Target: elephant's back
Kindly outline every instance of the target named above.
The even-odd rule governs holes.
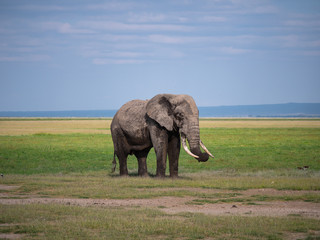
[[[127,132],[138,131],[146,127],[145,118],[147,101],[139,100],[133,100],[129,102],[128,102],[121,107],[118,111],[114,117],[112,125],[119,127],[124,131]]]
[[[130,101],[125,104],[119,109],[117,114],[123,119],[125,120],[127,117],[129,121],[137,118],[145,117],[144,116],[146,113],[146,109],[147,101],[139,100],[134,100]]]

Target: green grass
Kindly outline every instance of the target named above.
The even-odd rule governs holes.
[[[225,217],[208,216],[201,214],[186,213],[174,214],[165,214],[159,210],[151,209],[139,209],[129,208],[125,209],[117,208],[82,207],[74,206],[50,205],[36,204],[38,205],[0,205],[0,223],[7,223],[0,228],[0,233],[7,233],[26,234],[29,238],[40,239],[44,237],[47,239],[206,239],[210,238],[219,239],[281,239],[289,232],[294,232],[303,233],[312,237],[312,231],[320,231],[320,225],[318,220],[304,219],[298,216],[293,216],[285,218],[255,217],[239,217],[235,216]]]
[[[270,170],[281,171],[294,170],[302,166],[309,166],[309,171],[320,171],[320,128],[311,129],[307,128],[247,129],[215,129],[201,129],[201,137],[206,146],[215,154],[215,159],[211,159],[205,163],[199,163],[181,150],[179,173],[189,173],[203,171],[226,171],[247,172],[266,171]],[[6,174],[70,173],[75,172],[81,173],[102,170],[110,172],[113,153],[113,145],[110,135],[94,134],[36,134],[21,136],[0,136],[0,172]],[[153,149],[148,156],[148,170],[151,175],[156,172],[156,159]],[[132,174],[137,173],[137,162],[134,156],[128,156],[128,167]]]
[[[189,204],[214,204],[223,202],[227,203],[256,204],[268,201],[302,201],[320,203],[319,192],[308,192],[289,196],[281,193],[275,196],[265,195],[245,195],[243,190],[250,189],[271,188],[281,190],[320,190],[320,128],[205,128],[201,129],[201,138],[205,144],[216,157],[205,163],[199,163],[181,150],[179,169],[180,178],[175,180],[154,178],[156,170],[156,159],[153,149],[149,154],[147,164],[150,178],[137,178],[137,160],[131,155],[128,160],[129,178],[119,178],[118,168],[115,174],[110,173],[113,154],[113,146],[110,134],[41,134],[14,136],[0,136],[0,173],[5,174],[0,179],[0,184],[17,186],[16,188],[0,190],[1,194],[8,194],[8,198],[27,198],[31,196],[51,198],[131,199],[152,198],[167,196],[182,197],[193,197]],[[290,239],[291,234],[304,234],[299,238],[319,239],[320,220],[305,218],[297,213],[286,217],[222,216],[214,216],[190,213],[168,214],[164,213],[165,206],[159,206],[154,208],[120,207],[115,208],[98,206],[85,207],[50,204],[8,205],[0,204],[0,236],[5,233],[20,234],[27,239],[213,239]],[[309,166],[308,170],[298,170],[297,167]]]
[[[229,195],[225,196],[221,193],[217,196],[209,192],[197,191],[197,189],[209,190],[216,189],[236,191],[231,194],[241,194],[242,190],[250,189],[273,188],[280,190],[320,190],[320,181],[318,176],[309,177],[271,177],[249,176],[218,176],[206,174],[194,174],[188,175],[176,180],[167,179],[163,180],[159,179],[134,177],[126,178],[120,178],[116,176],[108,176],[101,172],[96,172],[88,175],[78,175],[74,174],[62,175],[10,175],[6,176],[0,180],[0,184],[13,185],[19,187],[9,191],[12,195],[23,198],[32,195],[43,197],[87,198],[100,199],[131,199],[152,198],[166,196],[182,197],[189,196],[206,199],[220,199],[231,198]],[[296,200],[309,200],[315,202],[319,202],[319,192]]]
[[[89,135],[83,134],[68,134],[64,135],[40,134],[17,136],[1,136],[0,155],[0,171],[5,174],[11,173],[18,174],[60,173],[83,172],[102,170],[102,169],[109,170],[109,166],[111,162],[111,156],[113,156],[113,146],[109,136],[96,134]]]
[[[295,169],[300,166],[308,166],[314,170],[319,170],[320,164],[320,129],[293,128],[285,129],[287,128],[275,129],[202,129],[201,135],[204,142],[209,142],[209,147],[213,148],[217,157],[212,165],[209,166],[210,169],[234,169],[238,171],[248,171],[286,169]]]

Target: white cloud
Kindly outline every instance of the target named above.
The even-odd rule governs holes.
[[[227,18],[226,17],[216,16],[204,16],[200,18],[201,21],[208,22],[226,22],[227,20]]]
[[[143,55],[143,53],[139,52],[114,52],[110,55],[115,57],[119,57],[124,58],[122,57],[129,58],[134,58],[139,57]]]
[[[129,13],[128,20],[129,22],[140,23],[160,22],[162,22],[167,19],[167,16],[163,14],[151,13],[138,13],[140,14]]]
[[[307,39],[300,35],[286,35],[282,36],[278,36],[270,37],[270,41],[275,40],[273,41],[284,47],[289,48],[319,48],[320,46],[320,42],[319,40]]]
[[[172,24],[131,24],[119,22],[109,21],[84,21],[86,22],[81,22],[81,25],[86,27],[87,28],[97,30],[119,31],[176,31],[183,32],[192,31],[193,27],[186,26],[182,25]]]
[[[95,36],[95,39],[101,40],[109,42],[133,42],[131,41],[139,42],[144,40],[144,37],[140,35],[132,34],[100,34],[102,35]]]
[[[93,64],[100,65],[117,64],[139,64],[144,63],[144,60],[134,59],[116,59],[100,58],[96,58],[94,59],[93,60]]]
[[[134,52],[118,51],[112,51],[110,52],[103,52],[99,54],[100,56],[116,58],[135,58],[140,57],[144,54],[140,52]]]
[[[0,57],[0,62],[37,62],[48,61],[52,58],[50,56],[46,55],[25,55],[23,56],[4,56]]]
[[[150,42],[169,44],[189,44],[193,43],[210,42],[214,42],[223,41],[221,38],[208,36],[189,36],[173,35],[175,36],[157,34],[153,34],[148,36],[148,40],[152,41]]]
[[[224,53],[234,55],[247,53],[251,51],[252,50],[238,48],[230,47],[223,47],[219,49]]]
[[[320,20],[310,19],[297,19],[293,20],[289,20],[285,21],[285,25],[295,27],[308,27],[312,28],[317,27],[315,28],[320,28]]]
[[[257,6],[252,9],[253,14],[254,13],[263,14],[273,14],[278,13],[279,10],[274,6],[270,5],[260,5],[262,6]]]
[[[278,12],[279,11],[277,7],[268,3],[268,2],[260,0],[254,1],[256,0],[232,0],[231,3],[233,4],[229,5],[229,9],[233,9],[234,13],[243,14],[274,14]]]
[[[58,24],[57,30],[61,33],[73,34],[82,33],[93,33],[90,31],[82,29],[78,29],[74,28],[68,23],[63,23],[59,25]]]
[[[320,56],[320,51],[314,50],[316,51],[312,51],[311,50],[307,51],[303,51],[302,50],[301,55],[307,56],[311,56],[318,57]]]
[[[202,9],[205,9],[202,11],[211,11],[220,15],[224,14],[225,15],[230,15],[241,14],[239,15],[248,14],[274,14],[278,12],[279,12],[278,8],[273,4],[268,1],[260,0],[204,0],[202,5]],[[193,4],[197,4],[197,1],[194,1]]]
[[[312,47],[320,47],[320,40],[316,40],[314,41],[310,41],[309,45]]]
[[[174,58],[182,58],[186,56],[186,54],[180,51],[174,50],[173,50],[169,52],[169,57]]]
[[[204,0],[202,6],[193,0],[184,5],[181,1],[166,3],[173,8],[157,9],[158,4],[129,1],[120,2],[112,0],[102,4],[98,2],[93,3],[74,5],[75,9],[87,10],[86,14],[74,15],[74,9],[70,9],[70,5],[34,5],[24,6],[26,10],[45,11],[51,9],[57,13],[57,17],[47,17],[42,14],[36,18],[27,21],[26,28],[22,27],[15,31],[20,33],[15,38],[25,39],[24,33],[35,32],[36,36],[42,34],[43,30],[54,32],[47,37],[51,42],[39,40],[39,43],[34,43],[34,50],[20,42],[9,43],[7,52],[2,51],[2,56],[11,51],[12,56],[26,53],[44,55],[52,52],[53,46],[60,50],[73,51],[69,54],[77,54],[93,60],[95,64],[124,63],[126,58],[129,62],[146,62],[155,59],[162,59],[166,58],[156,49],[165,48],[172,50],[172,55],[166,54],[170,58],[197,57],[207,59],[205,48],[219,54],[236,55],[266,50],[300,47],[308,47],[307,51],[314,52],[312,48],[318,48],[320,44],[316,38],[300,37],[298,33],[291,33],[289,30],[296,26],[305,26],[308,22],[305,16],[283,22],[287,15],[276,21],[270,16],[263,16],[263,25],[259,25],[260,15],[257,22],[252,22],[255,16],[240,15],[244,13],[277,13],[278,9],[267,1],[245,0],[231,0],[227,1],[217,0]],[[0,23],[0,32],[9,29],[12,25]],[[284,26],[288,29],[286,36],[279,36],[279,30]],[[319,21],[313,17],[309,25],[318,27]],[[69,17],[62,11],[69,11],[73,14]],[[283,26],[275,26],[274,22],[282,22]],[[11,59],[3,57],[2,61]],[[11,61],[20,59],[12,57]],[[54,33],[64,34],[63,37]],[[267,19],[271,19],[270,26]],[[54,19],[63,19],[58,21]]]
[[[182,37],[175,37],[164,35],[150,35],[149,38],[150,41],[157,43],[173,44],[177,44],[185,42],[186,39]]]
[[[88,5],[87,4],[86,9],[91,10],[100,10],[117,11],[125,11],[139,7],[140,5],[134,2],[115,1],[110,1],[100,4],[94,4]]]
[[[64,6],[58,5],[24,5],[19,7],[17,7],[23,10],[34,11],[66,11],[71,10],[70,6],[69,8]]]
[[[88,34],[93,33],[95,32],[87,29],[73,27],[70,23],[66,22],[44,22],[40,24],[43,29],[46,30],[53,30],[59,32],[57,33],[70,34]]]

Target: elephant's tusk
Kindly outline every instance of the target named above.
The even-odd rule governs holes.
[[[183,137],[181,137],[182,143],[182,145],[187,154],[188,154],[193,157],[195,158],[199,158],[200,157],[196,155],[191,152],[188,148],[186,143],[186,139]]]
[[[209,151],[200,139],[200,144],[203,150],[213,158],[215,157],[209,152]]]

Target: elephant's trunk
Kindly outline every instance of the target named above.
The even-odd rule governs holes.
[[[196,155],[191,152],[188,148],[186,143],[186,139],[185,136],[182,136],[181,139],[182,139],[182,143],[183,147],[187,154],[188,154],[193,157],[198,159],[200,157]]]
[[[209,155],[210,154],[206,153],[201,152],[200,147],[200,138],[199,141],[195,142],[191,141],[188,139],[188,140],[190,147],[192,153],[198,156],[197,160],[200,162],[205,162],[209,159]]]
[[[209,158],[209,154],[212,158],[213,156],[204,145],[200,139],[199,124],[198,118],[195,119],[188,127],[187,134],[185,134],[181,133],[181,136],[183,147],[188,154],[194,157],[200,162],[206,162]],[[191,152],[189,150],[186,145],[186,137],[188,140]],[[202,147],[205,152],[206,153],[201,152],[200,147],[201,146]]]

